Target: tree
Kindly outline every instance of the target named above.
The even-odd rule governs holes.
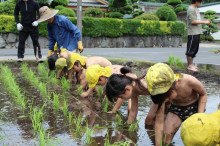
[[[210,40],[211,36],[211,34],[218,32],[218,29],[216,25],[217,23],[219,23],[214,20],[220,17],[216,16],[216,12],[211,10],[209,10],[205,12],[204,18],[211,20],[211,22],[208,26],[203,24],[203,29],[206,31],[203,31],[205,41],[206,40]]]
[[[52,0],[37,0],[37,1],[40,6],[40,7],[45,6],[50,6],[52,2]]]
[[[131,5],[131,0],[109,0],[109,12],[119,12],[123,14],[131,14],[133,9]]]
[[[51,4],[52,9],[53,8],[59,5],[67,6],[68,4],[68,0],[53,0]]]

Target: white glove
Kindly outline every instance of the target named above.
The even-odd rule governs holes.
[[[22,24],[18,23],[17,26],[18,31],[21,31],[23,28]]]
[[[32,26],[37,27],[38,26],[38,22],[36,21],[35,20],[32,24]]]

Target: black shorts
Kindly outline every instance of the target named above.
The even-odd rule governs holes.
[[[185,55],[189,56],[193,58],[195,57],[199,49],[200,38],[200,34],[196,35],[188,35],[187,49]]]

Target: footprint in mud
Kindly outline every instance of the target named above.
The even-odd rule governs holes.
[[[73,105],[69,105],[68,108],[69,113],[70,112],[74,110],[74,106]]]

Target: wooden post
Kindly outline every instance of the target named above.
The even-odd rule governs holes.
[[[77,0],[77,26],[81,33],[81,41],[82,39],[82,0]],[[78,53],[78,48],[77,51]]]

